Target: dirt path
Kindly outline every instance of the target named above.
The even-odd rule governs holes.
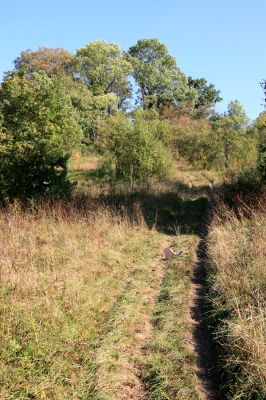
[[[94,376],[90,378],[93,382],[88,391],[88,399],[99,400],[103,398],[114,400],[143,400],[147,399],[145,387],[142,378],[142,368],[144,353],[144,348],[148,341],[152,330],[151,319],[164,275],[165,270],[165,266],[161,258],[161,250],[153,257],[149,256],[155,251],[153,250],[144,256],[141,264],[133,264],[127,283],[125,290],[115,306],[112,318],[110,319],[108,328],[95,354],[93,365]]]
[[[217,357],[214,346],[211,333],[206,320],[206,312],[208,312],[208,306],[206,296],[207,285],[206,280],[207,275],[206,268],[206,243],[208,231],[208,225],[206,220],[202,225],[202,229],[197,250],[197,261],[195,265],[192,278],[191,299],[190,311],[192,320],[193,328],[192,332],[193,336],[193,344],[194,350],[197,356],[197,367],[196,371],[198,380],[199,389],[205,400],[219,400],[217,392],[219,384],[219,375]]]

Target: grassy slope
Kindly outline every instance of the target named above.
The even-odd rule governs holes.
[[[53,210],[56,214],[48,216],[43,213],[33,216],[14,209],[0,216],[1,256],[2,283],[1,290],[1,351],[2,357],[1,374],[2,386],[1,399],[27,399],[31,398],[64,399],[72,399],[86,392],[87,371],[86,366],[90,364],[101,337],[106,334],[107,325],[111,322],[117,306],[134,281],[137,268],[144,268],[143,277],[148,285],[150,277],[144,275],[156,258],[161,240],[159,233],[149,231],[144,227],[135,227],[125,220],[119,222],[105,212],[83,218],[60,216],[60,210]]]
[[[219,344],[221,362],[227,374],[227,379],[222,396],[227,399],[260,400],[266,399],[266,342],[265,338],[266,326],[265,310],[266,306],[265,297],[266,279],[265,256],[266,229],[265,208],[265,200],[260,208],[255,210],[243,205],[239,207],[244,209],[244,213],[238,217],[225,206],[217,210],[211,225],[208,242],[208,255],[210,260],[209,277],[211,290],[212,316],[216,329],[216,339]],[[250,217],[244,217],[247,210]]]
[[[19,399],[159,399],[198,399],[201,395],[196,391],[195,361],[191,347],[188,301],[190,289],[190,279],[197,240],[196,235],[200,217],[204,209],[209,182],[201,173],[196,173],[184,166],[176,181],[169,185],[162,185],[148,193],[143,193],[130,199],[132,208],[125,202],[118,213],[117,207],[121,198],[106,199],[105,206],[91,212],[81,213],[73,206],[43,206],[33,213],[22,211],[16,206],[0,215],[0,239],[3,245],[0,251],[1,275],[1,313],[2,335],[1,396],[4,400]],[[179,247],[185,250],[186,256],[164,265],[160,258],[162,242],[172,243],[177,238]],[[79,165],[73,168],[78,174],[82,188],[92,184],[90,168],[94,167],[97,161],[79,160]],[[97,201],[96,195],[101,189],[95,188],[93,202]],[[159,229],[148,229],[147,225],[151,228],[155,224]]]

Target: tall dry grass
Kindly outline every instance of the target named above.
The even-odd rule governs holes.
[[[1,284],[0,288],[1,302],[1,338],[0,342],[1,352],[0,378],[1,382],[0,398],[4,400],[19,399],[71,399],[84,398],[87,389],[90,364],[94,356],[95,350],[104,336],[114,308],[128,283],[133,265],[143,262],[143,254],[147,251],[150,258],[154,257],[159,247],[159,234],[148,230],[143,223],[133,225],[127,218],[116,217],[109,211],[103,208],[93,211],[82,210],[76,205],[57,204],[45,204],[33,205],[29,212],[16,203],[0,213],[0,252]]]
[[[266,277],[265,257],[266,253],[266,215],[263,201],[255,209],[242,203],[238,209],[237,215],[224,205],[220,205],[214,217],[210,230],[208,241],[208,252],[210,264],[209,271],[209,276],[211,288],[211,300],[216,321],[216,340],[219,342],[222,360],[230,382],[226,392],[227,399],[266,399],[266,393]]]

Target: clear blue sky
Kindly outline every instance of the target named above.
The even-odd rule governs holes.
[[[224,111],[229,101],[237,98],[244,106],[250,118],[255,118],[263,109],[262,100],[263,94],[259,84],[262,78],[266,78],[265,24],[266,8],[266,0],[136,0],[132,1],[120,0],[17,0],[10,1],[0,0],[1,19],[0,24],[0,78],[5,70],[12,69],[12,62],[22,50],[36,49],[40,46],[55,47],[63,47],[72,52],[93,40],[100,39],[118,43],[126,50],[139,39],[157,37],[166,44],[171,54],[176,57],[178,65],[188,75],[195,77],[204,77],[219,89],[224,100],[218,107],[218,111]]]

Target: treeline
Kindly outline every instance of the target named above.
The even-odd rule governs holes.
[[[23,198],[42,195],[61,196],[70,193],[71,186],[67,179],[67,167],[69,158],[74,150],[90,149],[101,153],[105,161],[103,170],[113,182],[121,181],[131,185],[159,178],[167,179],[170,175],[174,160],[183,157],[199,168],[217,168],[232,174],[241,171],[256,170],[255,176],[265,177],[266,114],[262,113],[254,123],[250,124],[244,109],[237,100],[230,103],[225,114],[217,114],[214,110],[215,103],[221,101],[220,92],[203,78],[195,79],[186,76],[178,67],[175,58],[169,54],[166,46],[157,39],[145,39],[139,41],[127,51],[123,51],[119,45],[102,41],[93,41],[73,54],[63,49],[40,48],[36,51],[26,50],[14,61],[14,69],[6,73],[0,88],[0,195],[2,199]]]

